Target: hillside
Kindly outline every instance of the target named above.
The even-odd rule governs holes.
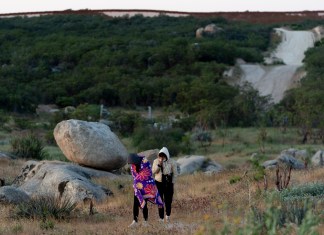
[[[264,53],[276,45],[273,39],[273,29],[284,26],[301,32],[323,24],[324,20],[320,20],[321,14],[317,11],[315,19],[291,23],[271,24],[259,24],[227,19],[214,15],[203,17],[172,17],[162,13],[155,17],[146,17],[139,15],[132,17],[108,17],[96,11],[65,11],[63,12],[31,13],[32,17],[11,17],[19,15],[23,16],[28,13],[19,13],[11,15],[4,15],[0,20],[0,90],[2,95],[0,99],[0,109],[11,112],[34,113],[39,104],[54,104],[62,108],[68,106],[76,107],[86,104],[104,104],[110,107],[125,107],[130,108],[150,106],[154,108],[163,108],[170,107],[199,120],[205,125],[213,128],[225,123],[231,126],[251,126],[267,119],[270,114],[265,112],[269,106],[267,98],[258,96],[278,92],[276,102],[283,98],[283,92],[290,84],[291,79],[297,68],[295,64],[284,72],[279,65],[268,75],[279,80],[275,83],[259,82],[264,88],[256,93],[252,88],[244,90],[228,85],[223,78],[224,71],[234,65],[238,57],[247,63],[243,68],[252,73],[254,77],[245,79],[251,81],[263,79],[265,71],[271,68],[255,67],[251,65],[264,63]],[[282,44],[283,55],[289,55],[288,49],[293,50],[298,49],[298,67],[308,45],[301,47],[305,40],[301,40],[297,45],[294,39],[299,37],[292,36],[288,44]],[[313,65],[321,67],[321,60],[308,60],[306,52],[306,69],[308,74],[322,74],[313,72]],[[196,30],[214,25],[217,30],[211,33],[206,31],[202,37],[197,37]],[[297,115],[294,98],[285,109],[293,116]],[[319,40],[313,53],[321,50],[322,45]],[[288,74],[288,82],[276,75]],[[272,56],[288,59],[279,54]]]

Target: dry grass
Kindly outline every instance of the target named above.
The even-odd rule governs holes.
[[[230,184],[229,180],[235,176],[241,176],[249,167],[247,161],[253,152],[258,152],[258,147],[255,143],[255,130],[232,130],[225,142],[225,147],[221,147],[222,141],[217,135],[209,150],[200,149],[201,154],[220,163],[228,169],[235,165],[235,170],[227,170],[221,173],[213,175],[207,175],[200,173],[178,177],[175,187],[175,191],[172,215],[172,222],[168,224],[158,224],[158,211],[155,205],[149,204],[149,225],[145,227],[141,225],[142,217],[140,213],[140,225],[136,228],[127,228],[132,220],[133,192],[131,177],[126,177],[112,181],[105,178],[96,179],[95,182],[110,189],[115,194],[105,201],[95,205],[95,215],[89,215],[89,205],[80,205],[69,220],[65,221],[50,220],[55,226],[45,231],[41,221],[22,219],[17,220],[12,218],[14,207],[7,205],[0,205],[0,234],[133,234],[206,234],[206,224],[216,231],[221,231],[224,225],[224,221],[232,227],[238,227],[243,226],[251,204],[263,204],[262,195],[263,187],[262,182],[258,183],[245,179],[235,184]],[[292,172],[290,187],[312,182],[324,182],[324,168],[312,169]],[[8,184],[18,175],[25,160],[21,159],[8,161],[0,161],[0,178],[4,178]],[[268,160],[278,155],[283,148],[287,150],[288,146],[281,147],[280,143],[267,143],[266,146]],[[275,190],[275,171],[267,171],[269,190]],[[269,135],[275,139],[280,133],[276,130],[269,130]],[[284,138],[293,138],[293,132]],[[319,230],[324,229],[324,225],[320,224]],[[314,150],[322,146],[316,145]]]
[[[10,184],[20,172],[23,165],[26,160],[21,159],[17,160],[7,160],[2,159],[4,160],[0,160],[0,178],[5,179],[6,184]]]
[[[241,226],[251,203],[257,203],[260,199],[258,192],[258,185],[253,182],[243,181],[236,184],[229,184],[229,179],[235,175],[242,175],[244,170],[236,170],[208,176],[201,173],[179,177],[176,183],[171,224],[158,224],[158,211],[155,205],[149,204],[149,225],[146,227],[141,225],[142,217],[140,213],[140,225],[135,228],[127,228],[132,220],[132,204],[133,196],[132,183],[131,179],[127,177],[114,181],[110,181],[104,178],[97,179],[96,182],[109,188],[114,192],[114,196],[110,197],[104,202],[95,205],[95,215],[89,215],[87,206],[81,206],[74,213],[71,219],[67,221],[59,221],[53,220],[54,225],[53,229],[45,230],[41,228],[41,221],[24,220],[26,219],[15,220],[11,218],[13,206],[1,206],[0,230],[0,234],[117,234],[194,234],[203,231],[201,224],[211,223],[214,228],[219,231],[222,229],[225,221],[232,226]],[[292,176],[291,186],[294,186],[310,182],[324,182],[324,169],[311,169],[302,171],[293,171]],[[269,186],[269,190],[275,189],[275,171],[268,171]]]

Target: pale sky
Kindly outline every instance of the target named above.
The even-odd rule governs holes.
[[[0,13],[34,12],[39,11],[57,11],[69,9],[75,10],[86,9],[136,9],[159,10],[181,11],[192,12],[207,12],[230,11],[296,11],[313,10],[324,11],[324,0],[190,0],[126,0],[0,0]]]

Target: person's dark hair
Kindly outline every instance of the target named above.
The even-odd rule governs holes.
[[[162,152],[161,151],[158,155],[167,159],[167,157],[165,153]]]
[[[134,153],[130,154],[129,154],[127,162],[129,164],[141,165],[140,164],[142,160],[142,157],[141,157],[138,155]]]

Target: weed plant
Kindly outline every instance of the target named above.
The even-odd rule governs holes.
[[[15,212],[16,217],[21,218],[40,219],[44,222],[51,218],[58,219],[58,220],[62,219],[66,219],[70,217],[72,212],[76,207],[76,203],[74,203],[68,198],[58,198],[52,195],[45,195],[43,196],[39,196],[31,199],[30,201],[18,204],[16,208],[16,214]]]
[[[283,200],[301,199],[309,197],[323,197],[324,193],[324,184],[322,183],[310,183],[312,184],[307,184],[296,187],[289,189],[287,189],[281,192],[281,196]]]
[[[48,153],[44,150],[44,146],[41,140],[34,135],[30,134],[28,136],[24,137],[18,137],[14,138],[10,141],[12,150],[12,152],[16,157],[21,158],[32,158],[34,159],[41,160],[47,157]]]

